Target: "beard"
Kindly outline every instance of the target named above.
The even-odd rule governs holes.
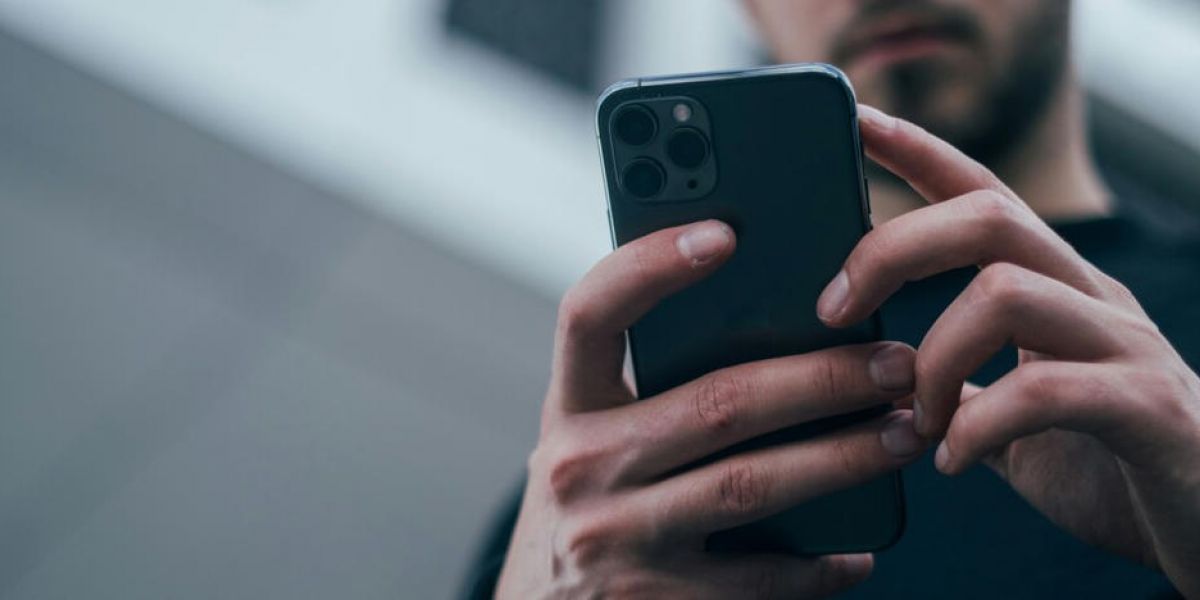
[[[1014,151],[1042,118],[1063,81],[1068,62],[1069,9],[1066,2],[1043,2],[1015,26],[1009,58],[1000,62],[993,60],[982,68],[937,59],[919,60],[895,66],[880,74],[878,79],[865,87],[866,95],[886,109],[921,126],[954,145],[979,162],[993,167]],[[970,26],[963,22],[963,32],[969,31]]]

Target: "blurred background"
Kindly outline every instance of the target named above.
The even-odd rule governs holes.
[[[596,93],[614,79],[646,74],[752,66],[764,58],[735,2],[724,0],[576,0],[206,0],[0,0],[0,598],[438,598],[453,595],[491,512],[516,482],[535,437],[558,295],[609,247],[591,111]],[[1091,94],[1094,144],[1113,185],[1145,186],[1176,202],[1136,208],[1170,224],[1194,223],[1200,202],[1200,3],[1195,0],[1079,0],[1075,51]],[[666,37],[652,24],[668,22],[674,31]]]

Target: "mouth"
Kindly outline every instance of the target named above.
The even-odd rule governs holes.
[[[962,27],[956,26],[952,21],[923,19],[904,15],[900,15],[877,22],[864,28],[861,33],[849,40],[844,52],[845,64],[872,70],[880,69],[900,63],[924,59],[944,54],[964,46],[970,41]]]

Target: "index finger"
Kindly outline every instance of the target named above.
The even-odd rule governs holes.
[[[936,203],[981,189],[997,191],[1016,202],[1022,203],[991,171],[950,144],[908,121],[892,116],[865,104],[858,104],[860,134],[868,157],[904,180],[929,202]]]
[[[623,386],[621,375],[625,347],[624,332],[662,299],[710,275],[732,254],[736,239],[732,228],[720,221],[710,220],[661,230],[621,246],[598,263],[563,297],[559,310],[551,385],[558,389],[564,412],[577,412],[609,407],[597,404],[596,398],[612,396],[601,393]]]

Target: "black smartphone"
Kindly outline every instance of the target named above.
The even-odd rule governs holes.
[[[597,121],[614,247],[661,229],[714,217],[732,226],[738,237],[736,253],[709,278],[662,302],[628,330],[628,340],[639,397],[650,397],[715,370],[739,363],[882,339],[879,315],[851,328],[830,329],[818,320],[815,309],[818,296],[871,225],[853,90],[844,74],[828,64],[798,64],[737,71],[626,80],[610,87],[598,100]],[[710,536],[710,549],[818,554],[869,551],[892,545],[902,533],[905,513],[899,472],[810,501],[758,522]],[[810,437],[887,412],[883,406],[780,430],[733,448],[731,452]]]

